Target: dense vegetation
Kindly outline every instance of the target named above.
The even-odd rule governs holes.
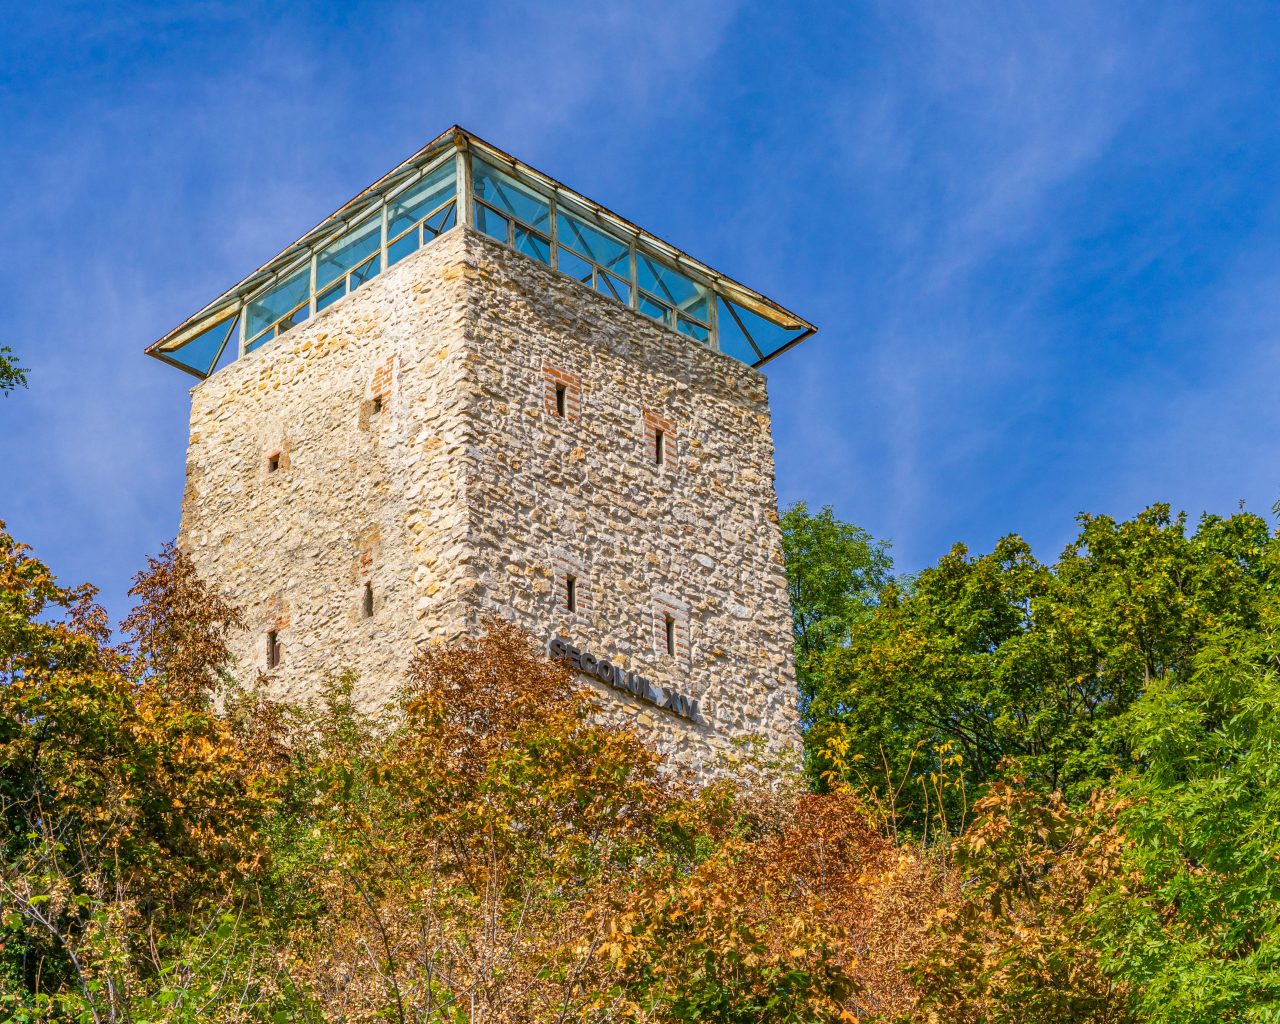
[[[171,547],[139,574],[118,645],[90,586],[65,587],[0,525],[0,1020],[102,1022],[767,1022],[1199,1022],[1280,1020],[1280,541],[1257,516],[1205,517],[1194,528],[1159,505],[1126,522],[1082,516],[1078,539],[1051,565],[1013,536],[982,557],[958,548],[913,579],[894,579],[887,547],[832,514],[796,506],[783,516],[806,744],[806,778],[782,779],[744,752],[736,779],[698,788],[663,764],[632,734],[595,723],[589,696],[509,625],[410,657],[396,706],[376,713],[353,702],[353,678],[317,680],[320,698],[304,709],[276,706],[228,660],[226,642],[240,615]],[[21,370],[0,350],[0,393],[24,384]]]
[[[833,1021],[850,1012],[909,1007],[912,988],[899,968],[925,940],[922,900],[932,903],[943,878],[925,862],[913,862],[870,825],[852,795],[808,796],[775,788],[694,787],[668,773],[632,734],[591,724],[589,702],[568,674],[511,627],[494,623],[485,637],[427,649],[412,660],[395,716],[372,717],[352,703],[350,678],[331,679],[316,707],[294,712],[270,705],[226,675],[225,639],[238,617],[172,548],[138,577],[127,645],[113,648],[91,588],[63,589],[31,553],[0,531],[0,987],[3,1019],[122,1021],[624,1021]]]
[[[0,531],[0,1004],[6,1019],[110,1021],[1205,1021],[1274,1019],[1280,1010],[1277,962],[1280,825],[1277,541],[1257,517],[1205,518],[1194,531],[1159,507],[1125,523],[1085,517],[1078,542],[1047,567],[1014,538],[976,559],[958,549],[907,584],[889,581],[885,549],[830,516],[796,509],[784,521],[797,578],[797,630],[809,636],[803,672],[812,786],[720,782],[699,791],[671,773],[631,734],[592,724],[589,700],[518,632],[495,622],[486,637],[428,649],[411,661],[396,715],[375,717],[351,702],[351,678],[330,679],[313,708],[281,709],[233,679],[224,642],[238,615],[170,548],[138,577],[126,645],[113,646],[91,588],[63,588],[31,553]]]
[[[819,789],[854,792],[894,830],[942,856],[963,892],[936,916],[938,943],[911,968],[927,1004],[949,1021],[1203,1021],[1280,1020],[1280,541],[1256,515],[1204,516],[1194,529],[1164,506],[1153,506],[1128,522],[1082,515],[1078,537],[1052,566],[1040,563],[1016,535],[976,558],[959,546],[916,578],[861,592],[845,606],[846,628],[803,656],[810,771]],[[796,509],[785,534],[790,556],[801,546],[805,565],[821,564],[829,547],[840,580],[868,578],[882,571],[878,550],[859,536],[814,532],[804,509]],[[797,608],[797,633],[819,611]],[[848,570],[861,558],[864,578]]]

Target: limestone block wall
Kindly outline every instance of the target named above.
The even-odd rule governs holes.
[[[701,721],[690,721],[598,683],[597,688],[610,716],[632,721],[673,759],[695,768],[707,765],[737,737],[760,736],[774,755],[795,755],[799,744],[789,611],[774,488],[772,443],[765,379],[761,373],[686,338],[479,234],[467,233],[462,265],[467,283],[467,378],[472,391],[474,440],[467,450],[469,514],[478,602],[474,611],[507,613],[541,639],[555,635],[700,701]],[[571,570],[578,581],[578,612],[565,611],[563,576]],[[668,655],[661,620],[667,612],[676,619],[676,655]],[[554,387],[567,387],[565,415],[556,414]],[[656,463],[655,429],[663,432],[663,463]]]
[[[191,432],[180,542],[199,568],[247,612],[248,627],[233,643],[238,676],[264,671],[276,696],[303,701],[334,671],[349,668],[360,676],[357,698],[368,707],[390,699],[417,644],[474,628],[490,613],[513,619],[542,641],[556,635],[701,702],[694,722],[597,683],[602,716],[632,723],[675,762],[705,770],[739,738],[760,737],[773,755],[797,756],[799,738],[765,380],[760,373],[685,338],[476,233],[457,227],[299,327],[217,372],[192,390]],[[569,574],[578,580],[577,611],[564,610],[562,589]],[[671,614],[676,655],[667,654],[663,622]],[[269,666],[268,636],[279,641],[279,665]],[[655,459],[660,431],[664,463]]]
[[[233,642],[237,674],[244,679],[267,669],[267,636],[277,633],[281,663],[268,671],[271,689],[279,696],[300,701],[314,693],[327,673],[348,668],[360,674],[358,695],[367,706],[385,701],[399,684],[416,643],[465,628],[467,516],[463,452],[467,444],[464,330],[468,299],[455,263],[465,241],[456,231],[397,265],[312,319],[229,365],[192,389],[191,429],[180,542],[206,578],[216,581],[246,612],[249,628]],[[372,615],[366,616],[366,585],[372,589]]]

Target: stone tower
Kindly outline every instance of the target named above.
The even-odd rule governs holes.
[[[799,746],[789,613],[777,517],[767,387],[757,366],[814,331],[807,322],[455,126],[146,351],[201,378],[193,389],[180,545],[245,610],[249,626],[232,644],[242,674],[263,669],[280,697],[304,700],[328,673],[349,667],[359,674],[359,699],[375,705],[393,693],[416,645],[470,630],[494,613],[519,623],[598,691],[602,716],[630,721],[672,760],[706,771],[741,738],[758,737],[773,754],[791,755]]]

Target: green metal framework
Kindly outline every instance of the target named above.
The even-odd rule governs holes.
[[[762,295],[719,274],[666,243],[455,125],[234,287],[147,348],[147,353],[203,379],[214,371],[228,348],[240,357],[312,317],[445,232],[462,223],[699,343],[758,367],[813,334],[816,328]]]

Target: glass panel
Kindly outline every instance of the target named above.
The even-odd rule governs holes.
[[[419,230],[415,229],[388,246],[387,257],[388,266],[393,265],[400,260],[414,252],[420,246]]]
[[[736,304],[719,298],[718,326],[721,349],[728,351],[725,342],[727,337],[731,339],[742,337],[743,332],[732,316],[734,312],[763,357],[768,357],[802,335],[804,331],[782,327]]]
[[[475,205],[475,211],[476,227],[483,233],[505,244],[509,240],[508,228],[509,222],[507,218],[477,201]]]
[[[368,218],[325,248],[318,254],[316,283],[317,289],[323,288],[344,275],[370,255],[377,252],[381,246],[381,213]]]
[[[317,311],[322,310],[346,294],[346,283],[343,279],[325,291],[317,294],[316,305]]]
[[[448,199],[456,194],[456,168],[454,159],[449,159],[420,182],[388,203],[388,237],[393,238],[423,218]]]
[[[239,358],[240,352],[239,344],[240,338],[240,326],[238,318],[232,325],[228,337],[221,354],[210,371],[209,376],[217,372]]]
[[[478,159],[473,159],[473,189],[475,196],[482,199],[491,206],[512,216],[516,219],[544,234],[550,234],[550,209],[548,201],[536,192],[520,183],[508,175]]]
[[[596,290],[601,293],[627,305],[630,305],[630,285],[625,281],[606,271],[598,271],[596,278]]]
[[[250,303],[247,308],[247,337],[252,338],[292,310],[309,296],[310,284],[310,268],[308,264]]]
[[[639,310],[652,318],[669,326],[674,322],[674,312],[668,307],[642,292],[638,295],[637,306]]]
[[[350,289],[353,290],[374,277],[379,273],[380,261],[376,255],[354,270],[349,277]]]
[[[705,324],[709,322],[710,294],[705,292],[703,294],[692,299],[681,308],[681,312]]]
[[[233,317],[229,320],[225,320],[203,331],[174,349],[170,350],[162,350],[165,356],[194,370],[203,376],[210,375],[224,345],[238,324],[238,317]]]
[[[707,343],[710,338],[710,331],[708,327],[695,321],[690,320],[683,317],[679,317],[677,327],[679,331],[691,337],[700,342]]]
[[[281,334],[308,319],[309,313],[309,304],[304,304],[280,322],[277,333]]]
[[[630,280],[628,244],[586,223],[563,209],[557,209],[558,242],[563,246],[568,246],[597,264],[620,274]]]
[[[705,323],[709,318],[709,293],[707,289],[674,269],[648,255],[638,252],[636,264],[638,285],[682,312]]]
[[[727,308],[727,301],[717,295],[717,339],[719,350],[739,360],[752,365],[760,361],[761,357],[755,350],[747,339]]]
[[[551,253],[550,240],[540,235],[531,232],[523,228],[517,227],[515,233],[515,248],[549,266],[551,262]]]
[[[561,271],[588,285],[592,283],[594,269],[591,264],[580,258],[568,250],[561,247],[557,253],[557,267]]]
[[[456,221],[457,204],[454,202],[427,219],[423,223],[423,227],[432,237],[437,236],[453,227]]]

